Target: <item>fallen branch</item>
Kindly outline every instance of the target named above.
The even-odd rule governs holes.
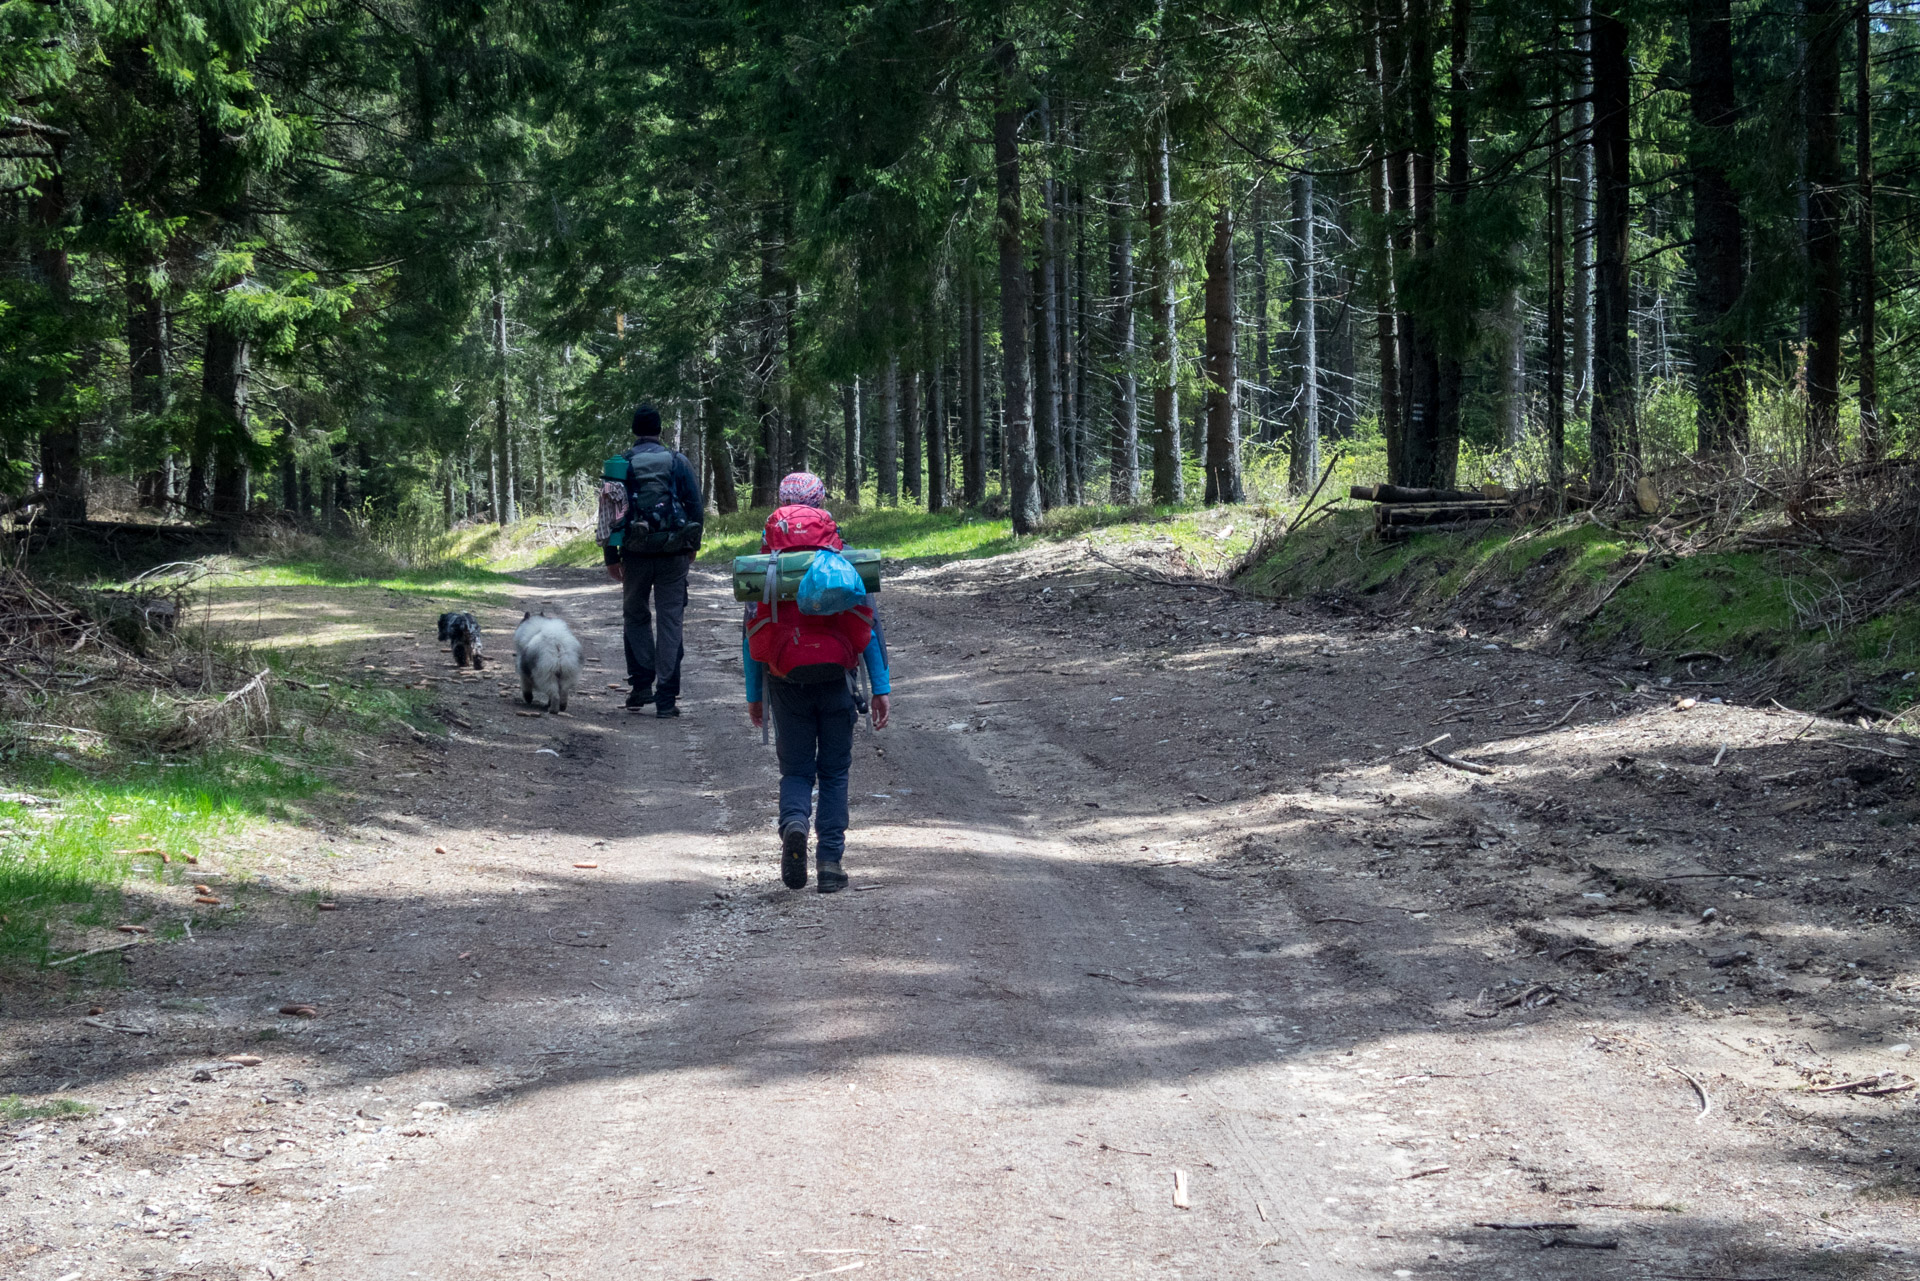
[[[1422,747],[1423,752],[1436,761],[1449,767],[1478,775],[1492,775],[1496,773],[1493,767],[1455,757],[1439,751],[1432,747]]]
[[[48,963],[50,968],[62,966],[84,958],[103,954],[121,952],[133,947],[139,946],[142,940],[136,939],[131,941],[95,948],[65,957]]]
[[[1711,1110],[1712,1104],[1709,1096],[1702,1083],[1691,1074],[1669,1063],[1669,1068],[1687,1080],[1697,1094],[1700,1104],[1700,1110],[1695,1119],[1695,1124],[1699,1124]]]

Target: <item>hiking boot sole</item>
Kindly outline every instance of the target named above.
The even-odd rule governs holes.
[[[797,889],[804,888],[808,878],[806,829],[795,824],[782,833],[782,849],[781,874],[783,882],[788,888]]]

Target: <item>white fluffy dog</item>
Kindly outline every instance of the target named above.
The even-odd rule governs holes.
[[[565,712],[571,694],[578,684],[582,669],[581,646],[563,619],[542,614],[526,614],[514,635],[516,659],[521,679],[523,700],[531,706],[539,694],[549,712]]]

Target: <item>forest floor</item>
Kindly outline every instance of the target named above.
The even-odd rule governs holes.
[[[481,676],[453,672],[423,609],[378,601],[334,642],[367,675],[436,690],[447,739],[397,731],[341,784],[341,808],[198,870],[235,912],[189,907],[186,886],[135,888],[196,919],[191,937],[81,962],[71,987],[10,988],[0,1015],[0,1090],[20,1096],[0,1130],[0,1272],[29,1281],[138,1277],[486,1278],[1125,1277],[1920,1278],[1914,1043],[1920,1032],[1913,742],[1799,714],[1681,699],[1638,674],[1171,580],[1173,545],[1150,538],[1119,549],[1072,541],[896,574],[886,585],[896,724],[857,738],[846,895],[782,889],[771,828],[775,767],[740,707],[737,610],[719,573],[696,571],[683,719],[622,713],[616,588],[591,570],[528,570],[518,600],[485,610],[495,665]],[[522,606],[563,608],[586,644],[590,676],[568,717],[527,714],[510,674],[507,635]],[[227,606],[273,648],[275,616],[271,586]],[[51,1094],[84,1099],[90,1115],[30,1115]]]

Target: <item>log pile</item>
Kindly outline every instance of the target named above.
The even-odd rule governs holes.
[[[1494,486],[1495,493],[1412,487],[1384,484],[1372,486],[1352,486],[1349,493],[1353,499],[1375,503],[1375,530],[1382,538],[1395,539],[1415,534],[1467,528],[1490,521],[1509,519],[1513,506],[1505,491]]]

